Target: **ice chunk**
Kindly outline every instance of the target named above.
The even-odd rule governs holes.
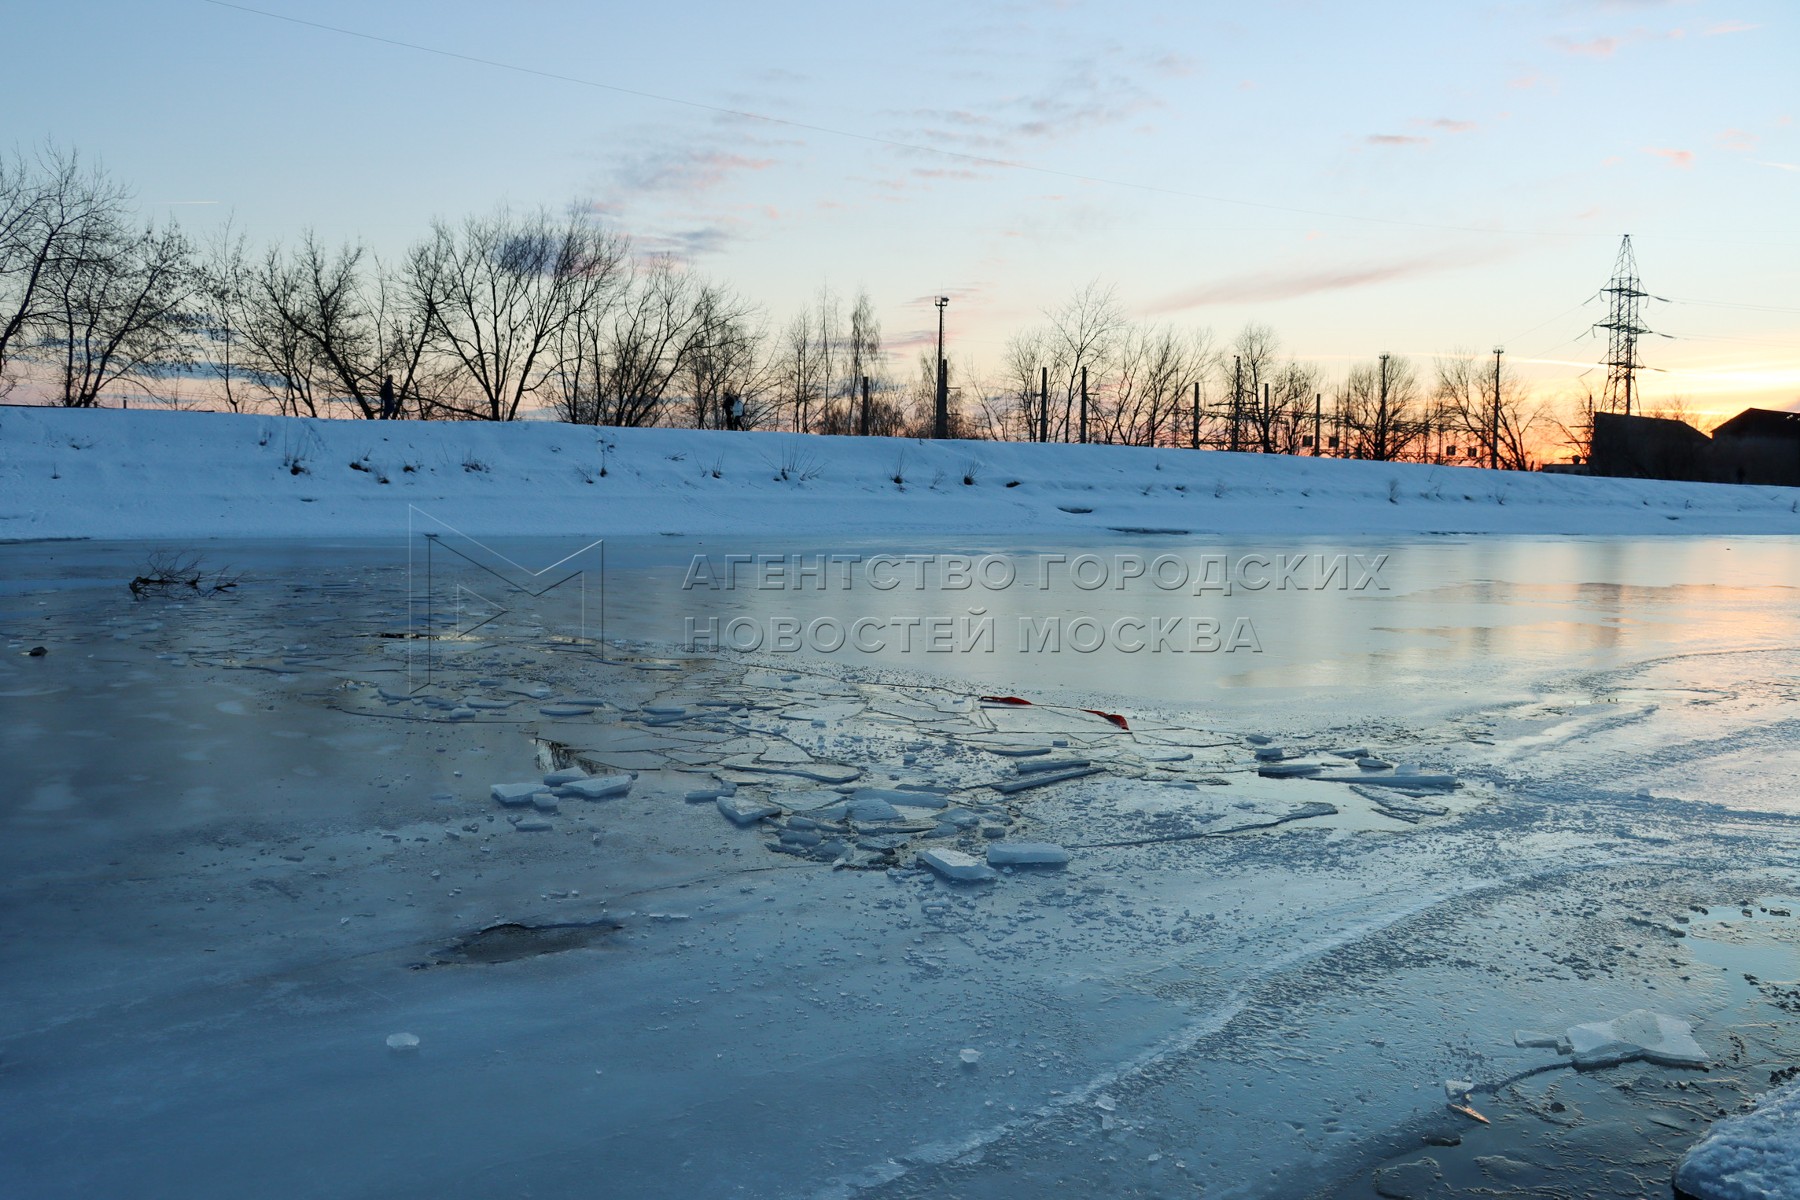
[[[595,710],[590,706],[566,703],[544,704],[539,709],[540,714],[550,717],[573,717],[589,715]]]
[[[959,1059],[966,1067],[972,1067],[978,1063],[982,1057],[982,1052],[972,1048],[964,1048],[959,1053]]]
[[[887,788],[858,788],[850,795],[849,800],[852,804],[863,801],[882,801],[891,805],[918,808],[941,809],[948,806],[948,799],[940,793],[913,789]]]
[[[1800,1082],[1793,1082],[1760,1097],[1753,1112],[1728,1117],[1718,1123],[1679,1161],[1673,1181],[1679,1195],[1697,1200],[1761,1200],[1768,1197],[1800,1197]]]
[[[918,851],[917,859],[946,879],[956,882],[987,882],[997,878],[997,872],[968,854],[949,848],[940,849],[935,848]]]
[[[1581,1024],[1570,1027],[1565,1033],[1575,1065],[1582,1067],[1610,1066],[1640,1058],[1666,1066],[1703,1066],[1709,1062],[1707,1054],[1694,1039],[1688,1022],[1638,1008],[1614,1020]]]
[[[1557,1048],[1562,1041],[1561,1035],[1519,1030],[1513,1033],[1514,1045],[1519,1048]]]
[[[1066,865],[1071,859],[1070,852],[1058,845],[1047,843],[1013,842],[998,842],[988,847],[986,856],[989,866],[1052,865]]]
[[[1300,763],[1265,762],[1259,765],[1257,771],[1260,776],[1268,778],[1296,778],[1318,775],[1322,769],[1318,764]]]
[[[1273,746],[1258,747],[1254,752],[1254,756],[1257,761],[1278,761],[1284,757],[1284,751],[1279,747]]]
[[[1384,770],[1391,769],[1394,764],[1381,758],[1367,755],[1362,755],[1355,758],[1356,765],[1363,770]]]
[[[416,1035],[409,1032],[397,1032],[387,1036],[385,1040],[387,1046],[392,1050],[399,1053],[415,1052],[420,1044],[420,1038]]]
[[[1015,771],[1023,776],[1039,772],[1067,770],[1088,767],[1091,763],[1089,759],[1071,758],[1047,759],[1016,762]]]
[[[566,798],[593,800],[622,796],[628,792],[634,779],[628,773],[608,776],[578,779],[561,785],[557,790],[557,794]]]
[[[1448,1100],[1454,1103],[1464,1103],[1474,1088],[1474,1082],[1466,1080],[1448,1079],[1444,1082],[1444,1089]]]
[[[867,823],[875,822],[896,821],[901,819],[899,811],[892,803],[878,797],[852,797],[846,805],[848,815],[854,820]]]
[[[718,788],[694,789],[685,793],[684,800],[689,803],[706,803],[715,801],[723,795],[728,794]]]
[[[543,790],[543,785],[537,782],[497,784],[491,786],[491,796],[501,804],[510,807],[521,807],[530,803],[533,795]]]
[[[781,810],[779,806],[747,797],[727,796],[719,796],[716,802],[719,811],[736,824],[740,826],[750,826],[766,817],[779,814]]]
[[[518,821],[514,826],[517,831],[524,832],[541,832],[553,829],[552,823],[546,819],[533,817]]]
[[[1103,772],[1101,767],[1088,766],[1060,771],[1049,771],[1030,774],[1015,779],[998,781],[986,785],[1003,794],[1010,794],[1097,774]]]
[[[558,798],[554,794],[546,792],[538,792],[531,797],[532,804],[538,811],[553,812],[557,811],[559,804]]]
[[[543,779],[544,784],[553,788],[588,777],[587,772],[579,767],[571,767],[546,774]]]

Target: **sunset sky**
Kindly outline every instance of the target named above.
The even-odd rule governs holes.
[[[1006,338],[1091,279],[1111,284],[1135,315],[1233,334],[1248,319],[1273,325],[1289,353],[1321,363],[1330,378],[1384,350],[1419,357],[1502,345],[1548,395],[1571,389],[1605,348],[1590,332],[1622,233],[1633,234],[1653,326],[1641,387],[1651,407],[1675,395],[1722,416],[1746,404],[1800,408],[1800,86],[1793,0],[1546,0],[1492,3],[989,3],[957,7],[799,2],[637,5],[521,0],[513,2],[69,0],[9,8],[0,101],[8,141],[23,149],[48,138],[94,157],[135,189],[142,210],[204,232],[229,217],[255,240],[292,236],[309,225],[329,240],[357,237],[396,255],[435,217],[588,199],[644,248],[672,250],[785,318],[822,287],[872,293],[889,345],[908,351],[935,334],[930,296],[946,294],[952,355],[996,369]]]

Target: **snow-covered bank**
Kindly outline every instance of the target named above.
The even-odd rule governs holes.
[[[410,505],[472,534],[805,533],[996,532],[1063,537],[1112,532],[1285,533],[1751,534],[1800,532],[1800,492],[1789,489],[1573,477],[1432,466],[1124,447],[845,438],[681,430],[592,428],[548,423],[373,423],[223,414],[11,408],[0,410],[0,539],[217,537],[382,536],[406,531]]]

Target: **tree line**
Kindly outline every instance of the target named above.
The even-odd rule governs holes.
[[[801,430],[816,433],[930,436],[939,370],[933,351],[920,352],[916,375],[896,377],[867,291],[846,302],[828,288],[778,329],[760,305],[667,255],[642,254],[583,205],[439,220],[399,258],[387,261],[359,242],[329,247],[308,231],[292,242],[255,248],[229,230],[198,244],[176,225],[135,222],[127,190],[71,150],[0,156],[0,396],[28,375],[50,402],[89,408],[124,390],[171,401],[194,383],[228,410],[379,419],[383,381],[391,380],[401,416],[506,421],[540,410],[576,424]],[[1274,330],[1251,322],[1226,342],[1209,331],[1133,320],[1111,288],[1092,283],[1009,340],[996,373],[950,363],[952,436],[1204,447],[1387,460],[1460,461],[1528,468],[1552,420],[1508,366],[1457,353],[1423,370],[1401,355],[1372,357],[1328,384],[1319,366],[1286,355]]]

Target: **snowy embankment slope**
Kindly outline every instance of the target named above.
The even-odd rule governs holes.
[[[78,537],[133,539],[403,535],[411,507],[473,535],[757,532],[832,537],[928,532],[1063,537],[1147,530],[1204,534],[1485,533],[1551,534],[1800,533],[1800,490],[1611,479],[1174,449],[818,437],[787,434],[596,428],[539,422],[505,424],[331,421],[230,414],[0,408],[0,540]]]

